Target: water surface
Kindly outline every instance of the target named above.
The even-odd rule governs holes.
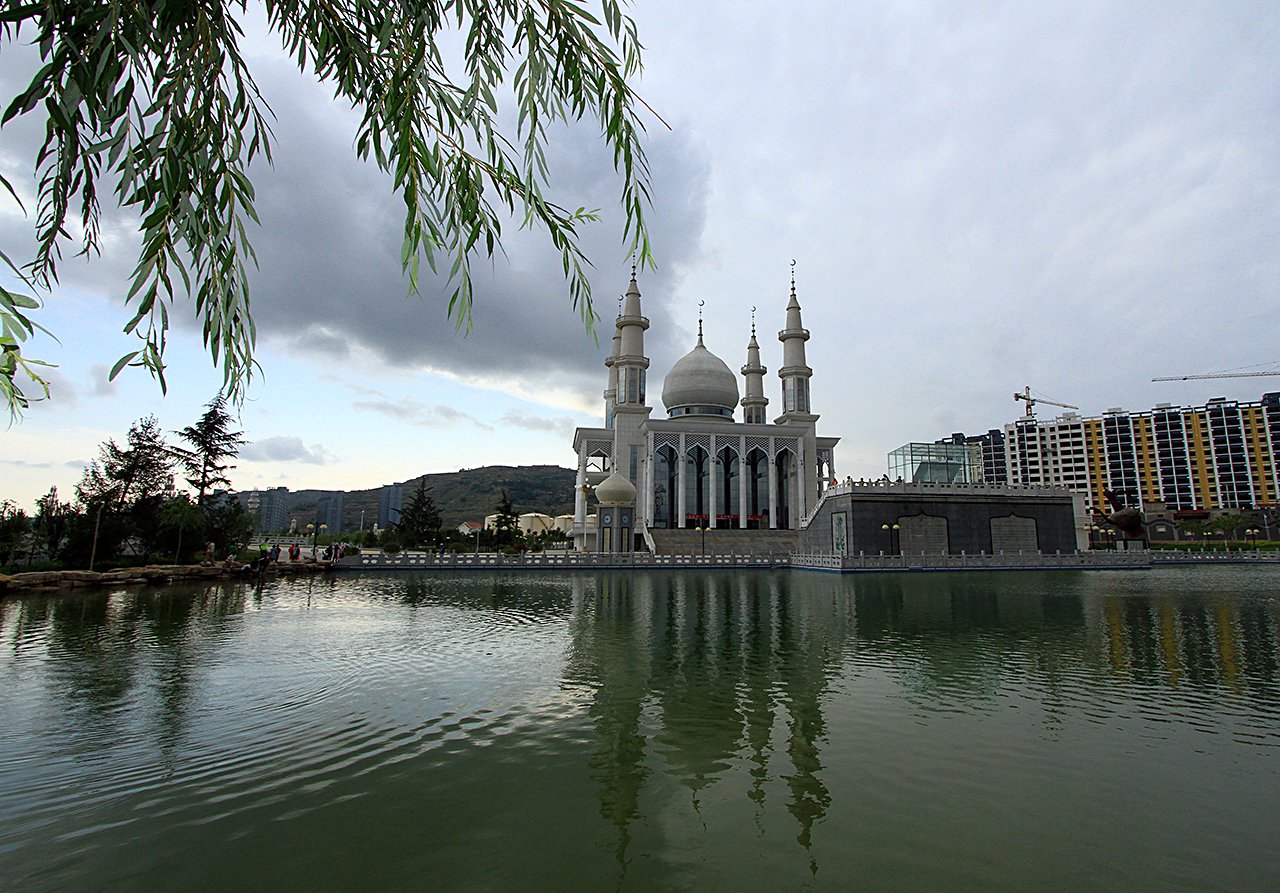
[[[0,888],[19,891],[489,890],[1280,890],[1280,652],[1276,569],[1238,566],[1114,572],[831,575],[790,571],[378,574],[248,585],[178,586],[0,602]]]

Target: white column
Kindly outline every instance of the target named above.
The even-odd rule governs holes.
[[[586,519],[587,497],[583,489],[586,479],[586,454],[580,452],[575,489],[575,527],[578,532],[574,539],[575,547],[580,551],[585,551],[586,544],[585,527]]]
[[[807,514],[806,504],[808,492],[807,482],[811,473],[808,469],[808,461],[804,453],[804,438],[799,438],[797,442],[797,466],[796,481],[798,493],[795,502],[796,510],[795,523],[791,525],[793,529],[798,529],[800,520]]]
[[[646,444],[647,452],[645,460],[645,492],[643,497],[644,515],[646,526],[652,528],[654,507],[653,503],[654,485],[654,453],[653,434],[649,433],[646,438]]]
[[[710,459],[708,468],[709,474],[709,482],[708,519],[703,525],[715,529],[717,524],[718,494],[716,464],[718,453],[717,439],[715,434],[710,434]]]
[[[767,461],[769,474],[769,509],[770,519],[769,526],[771,530],[777,528],[777,492],[776,467],[774,449],[774,438],[770,436]]]
[[[745,436],[739,436],[739,454],[739,527],[745,529],[747,525],[747,489],[745,457],[746,457]]]
[[[687,460],[685,454],[685,436],[683,432],[679,435],[678,458],[678,482],[679,492],[677,501],[679,513],[675,527],[683,529],[685,526],[685,519],[687,512]]]

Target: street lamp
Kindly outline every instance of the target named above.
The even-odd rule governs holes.
[[[701,532],[701,552],[704,557],[706,553],[705,544],[705,539],[707,530],[706,526],[695,528]]]
[[[900,525],[896,523],[891,525],[887,523],[882,525],[882,530],[888,532],[890,544],[890,554],[897,554],[897,549],[895,546],[895,533],[900,530]]]
[[[1256,537],[1261,531],[1255,528],[1250,528],[1245,531],[1246,536],[1250,538],[1252,546],[1256,551]]]

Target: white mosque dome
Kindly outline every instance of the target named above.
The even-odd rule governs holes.
[[[615,471],[599,485],[595,491],[596,498],[601,505],[626,505],[635,504],[637,489],[624,477]]]
[[[690,414],[724,417],[731,420],[739,399],[737,378],[725,363],[705,348],[700,334],[696,347],[675,363],[664,380],[662,400],[671,417]]]

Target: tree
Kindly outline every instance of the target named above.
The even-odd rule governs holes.
[[[197,536],[203,533],[207,526],[206,516],[197,504],[192,503],[186,493],[181,493],[167,501],[159,511],[160,529],[177,530],[177,542],[174,548],[174,564],[181,564],[181,550],[184,533],[188,532]]]
[[[4,569],[17,562],[17,555],[25,540],[30,526],[30,521],[22,510],[11,501],[6,500],[0,503],[0,564]]]
[[[214,542],[217,555],[230,554],[247,542],[254,532],[255,520],[238,500],[226,493],[207,495],[203,508],[207,521],[208,538]]]
[[[1210,522],[1184,519],[1177,522],[1177,526],[1184,532],[1192,536],[1193,540],[1195,536],[1205,537],[1213,529]]]
[[[174,458],[154,415],[136,421],[131,427],[127,439],[127,447],[122,449],[111,439],[99,447],[99,459],[90,463],[77,487],[77,497],[86,508],[102,503],[108,508],[123,512],[152,497],[157,497],[172,491]]]
[[[418,489],[410,501],[409,505],[402,510],[400,520],[397,527],[406,546],[418,545],[427,540],[433,546],[437,538],[441,524],[440,513],[426,487],[425,476],[420,481]]]
[[[495,507],[497,516],[494,522],[494,542],[498,545],[511,545],[515,543],[519,530],[519,518],[504,489],[501,492],[501,498]]]
[[[72,505],[59,500],[56,485],[44,496],[38,499],[36,503],[37,512],[33,524],[37,538],[42,543],[49,558],[53,558],[59,551],[67,532],[70,519],[74,512]]]
[[[470,325],[471,258],[498,250],[504,217],[543,227],[561,256],[571,299],[589,327],[594,318],[578,232],[597,213],[560,207],[542,196],[550,178],[544,151],[552,124],[587,118],[597,121],[620,176],[628,252],[650,262],[643,208],[649,197],[636,96],[627,81],[640,71],[640,46],[633,21],[621,13],[619,0],[598,0],[604,24],[579,0],[355,0],[335,5],[306,0],[264,0],[269,24],[300,68],[326,82],[362,113],[354,148],[390,175],[406,206],[402,262],[416,293],[420,260],[449,271],[448,311],[458,325]],[[250,315],[247,264],[254,262],[246,224],[257,221],[248,167],[256,157],[271,158],[268,111],[238,46],[246,0],[157,0],[142,4],[82,0],[76,3],[9,4],[0,25],[6,43],[30,34],[44,63],[2,113],[0,124],[35,112],[47,126],[34,166],[39,185],[34,257],[19,274],[33,292],[47,292],[56,281],[62,245],[72,241],[69,215],[77,224],[80,255],[99,251],[100,191],[110,189],[115,203],[141,219],[142,246],[128,295],[134,313],[124,330],[139,336],[142,346],[115,363],[113,378],[126,364],[145,367],[165,386],[163,356],[170,308],[178,298],[192,298],[206,347],[222,370],[229,395],[238,402],[254,366],[254,326]],[[18,368],[32,370],[19,342],[34,331],[35,298],[0,289],[4,355],[0,375],[12,413],[28,403],[14,379]],[[438,40],[454,30],[465,38],[460,67],[447,65]],[[499,97],[515,106],[513,134],[500,129]]]
[[[175,433],[192,446],[191,450],[174,451],[189,475],[185,479],[198,492],[197,505],[204,505],[206,490],[220,484],[231,485],[226,472],[234,468],[225,461],[238,455],[238,447],[245,443],[243,432],[230,430],[231,417],[226,408],[226,395],[220,391],[206,406],[206,410],[197,423]]]
[[[1255,522],[1254,518],[1238,513],[1221,516],[1211,522],[1212,529],[1220,532],[1226,537],[1238,537],[1242,531],[1252,526]]]

